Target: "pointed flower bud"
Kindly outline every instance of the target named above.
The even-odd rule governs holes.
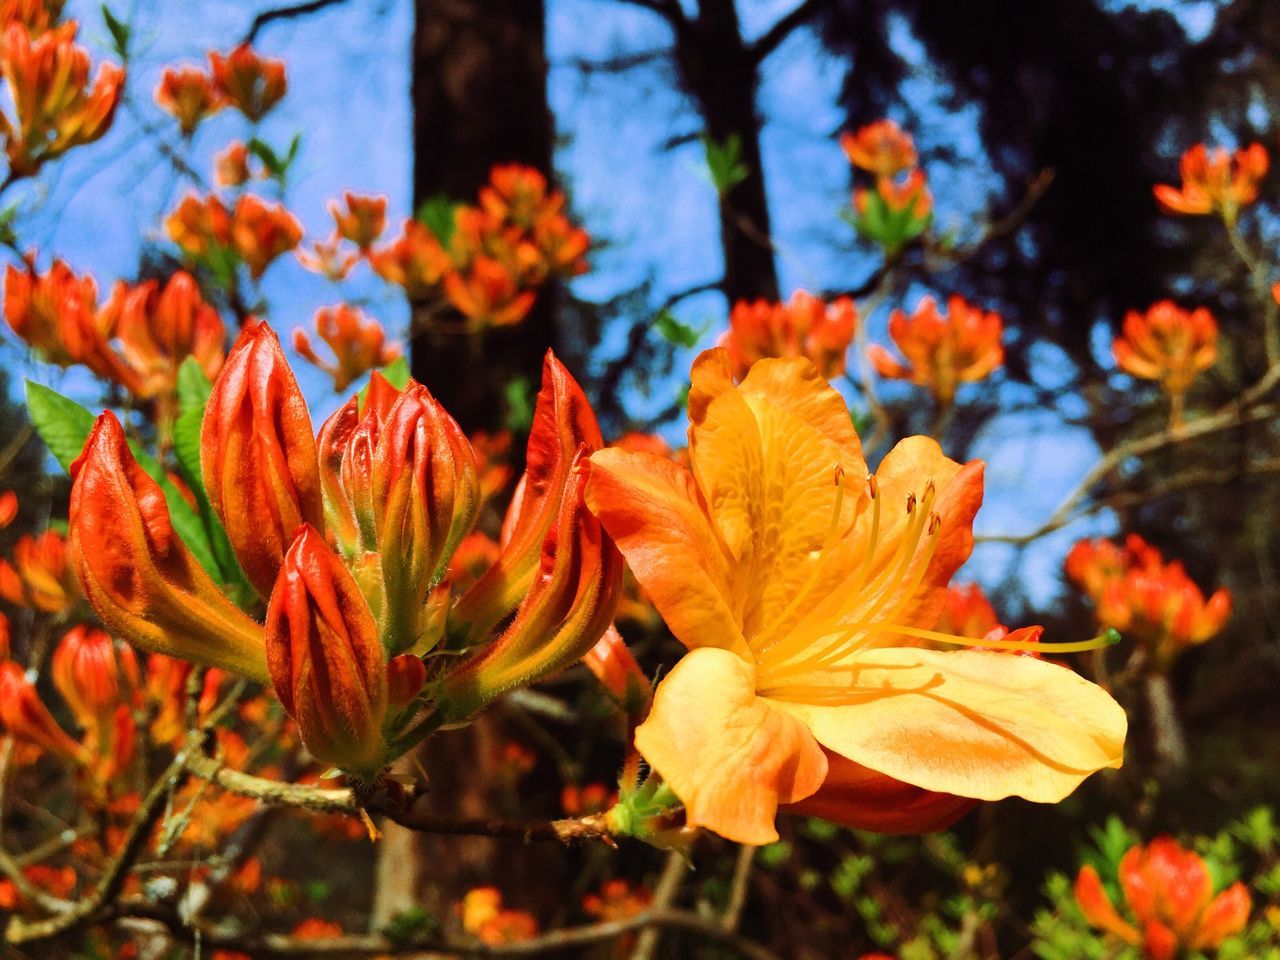
[[[230,542],[249,580],[264,598],[271,593],[284,555],[298,526],[304,522],[324,528],[316,447],[305,402],[273,331],[265,323],[252,321],[246,325],[213,386],[202,424],[201,447],[202,471],[210,501],[226,529]]]
[[[132,650],[126,646],[118,646],[105,631],[79,624],[66,633],[54,653],[51,664],[53,683],[84,729],[103,729],[109,727],[117,707],[128,702],[139,685],[138,665]]]
[[[69,760],[77,761],[83,758],[83,749],[56,722],[41,699],[34,685],[27,677],[20,665],[12,661],[0,662],[0,726],[17,740],[36,746]]]
[[[583,662],[600,683],[608,697],[630,717],[642,717],[647,711],[652,699],[652,688],[648,678],[638,664],[619,631],[611,624],[604,634],[583,658]]]
[[[120,422],[109,410],[99,417],[80,456],[72,465],[73,484],[70,502],[71,561],[89,601],[108,628],[136,646],[261,679],[267,676],[260,627],[226,598],[186,548],[174,530],[161,488],[139,465],[128,448]]]
[[[388,702],[387,667],[374,618],[353,576],[315,528],[304,525],[287,553],[277,586],[270,597],[265,624],[267,661],[273,685],[284,707],[296,721],[304,743],[317,760],[366,776],[374,775],[387,758],[382,729]],[[404,690],[397,672],[397,692]]]

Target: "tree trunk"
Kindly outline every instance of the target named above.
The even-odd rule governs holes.
[[[760,120],[755,107],[759,81],[756,59],[743,40],[734,0],[702,0],[698,19],[680,21],[675,27],[675,57],[682,81],[697,102],[708,136],[720,146],[735,134],[741,140],[741,158],[748,175],[720,197],[719,211],[724,261],[723,291],[731,304],[743,299],[779,299],[779,292],[760,143]]]
[[[542,0],[415,0],[416,24],[413,49],[414,193],[416,205],[441,194],[455,201],[472,202],[495,164],[517,162],[551,174],[552,122],[546,98],[547,67],[544,50],[544,9]],[[533,870],[540,877],[538,890],[555,894],[556,863],[533,862],[535,848],[514,848],[486,838],[442,837],[412,833],[387,822],[380,845],[373,922],[377,928],[410,908],[421,908],[448,922],[456,904],[471,886],[497,884],[506,894],[520,888]],[[425,384],[467,431],[499,429],[504,421],[504,385],[521,378],[537,390],[544,351],[556,341],[549,294],[546,290],[527,319],[515,327],[472,336],[427,329],[413,340],[411,369],[415,378]],[[500,736],[496,720],[487,714],[465,729],[440,734],[400,765],[402,772],[416,773],[415,758],[428,773],[433,809],[444,815],[476,816],[491,814],[500,791],[495,788],[493,759]],[[516,906],[538,906],[526,900]]]
[[[553,126],[547,100],[547,65],[544,48],[544,0],[415,0],[416,24],[413,53],[414,155],[415,204],[443,195],[454,201],[472,202],[495,164],[517,162],[551,174]],[[426,329],[413,342],[412,371],[468,431],[498,428],[504,416],[502,385],[520,377],[537,388],[543,352],[556,346],[550,291],[545,289],[532,313],[517,326],[469,336]]]

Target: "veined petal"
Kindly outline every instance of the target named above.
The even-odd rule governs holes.
[[[827,773],[827,758],[804,725],[755,695],[753,665],[730,651],[706,648],[689,652],[658,686],[650,716],[636,731],[636,747],[685,804],[688,825],[705,827],[737,843],[764,844],[779,839],[774,823],[779,803],[796,802],[818,791]]]
[[[1098,769],[1121,766],[1127,722],[1123,709],[1104,691],[1066,668],[1037,659],[990,652],[890,648],[861,651],[838,668],[809,676],[775,692],[770,702],[806,723],[819,742],[837,754],[903,782],[930,790],[983,800],[1017,796],[1040,802],[1058,802]]]
[[[587,506],[599,519],[677,638],[690,648],[719,647],[747,656],[747,647],[730,600],[728,581],[731,556],[709,521],[689,471],[666,459],[649,453],[633,453],[612,447],[591,455],[590,477],[586,492]]]
[[[977,801],[968,798],[930,791],[888,777],[824,749],[828,763],[828,774],[817,794],[783,808],[791,813],[818,817],[856,829],[892,834],[925,834],[948,828],[973,808]]]

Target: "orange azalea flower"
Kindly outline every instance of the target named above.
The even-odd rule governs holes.
[[[57,26],[65,0],[0,0],[0,30],[15,22],[27,29],[31,36],[35,37]]]
[[[190,137],[201,122],[221,110],[226,104],[210,75],[200,68],[192,65],[174,66],[164,70],[154,95],[155,103],[176,119],[182,136]]]
[[[907,363],[898,362],[883,346],[873,345],[868,350],[868,356],[880,376],[892,379],[904,379],[929,388],[940,406],[947,407],[953,402],[958,383],[981,380],[1003,364],[1002,323],[999,313],[986,313],[958,296],[952,296],[948,302],[946,313],[940,313],[932,296],[923,298],[912,316],[907,316],[902,310],[894,310],[889,323],[889,333],[901,352],[907,357]]]
[[[1241,208],[1253,203],[1258,196],[1260,183],[1267,172],[1269,164],[1268,154],[1262,144],[1254,143],[1247,148],[1230,153],[1219,146],[1211,151],[1203,144],[1197,144],[1186,151],[1180,160],[1181,189],[1163,183],[1153,188],[1158,203],[1165,212],[1189,215],[1219,214],[1229,225],[1234,223]]]
[[[335,201],[330,201],[328,208],[335,222],[337,232],[345,239],[357,246],[362,252],[366,252],[385,230],[388,199],[384,196],[359,195],[346,190],[343,196],[344,209]]]
[[[28,679],[21,666],[11,660],[0,663],[0,728],[19,741],[39,748],[76,763],[85,758],[83,748],[60,727],[41,699],[32,681]]]
[[[231,215],[221,200],[211,194],[202,199],[193,194],[187,194],[166,221],[166,229],[171,240],[189,256],[195,258],[207,258],[217,251],[231,248],[233,241]]]
[[[901,172],[916,166],[917,156],[912,137],[890,119],[881,119],[860,128],[854,133],[844,132],[840,138],[840,145],[852,165],[880,177],[892,178]]]
[[[402,355],[400,345],[386,343],[386,333],[381,324],[346,303],[316,311],[314,322],[316,335],[330,347],[336,359],[334,363],[325,362],[315,352],[306,331],[297,327],[293,332],[293,344],[296,351],[308,361],[328,373],[333,379],[334,391],[343,392],[351,383],[373,369],[386,366]]]
[[[84,361],[84,351],[77,349],[83,339],[72,326],[84,317],[94,317],[97,312],[98,285],[90,275],[78,277],[64,261],[56,260],[44,274],[37,274],[35,267],[35,252],[28,252],[24,270],[11,265],[6,268],[4,296],[4,312],[6,321],[15,334],[30,346],[39,351],[44,360],[64,366]],[[74,309],[67,306],[72,300],[75,304]]]
[[[561,792],[561,806],[565,815],[571,817],[580,817],[604,813],[618,801],[616,791],[601,783],[593,783],[584,786],[566,785]]]
[[[1159,667],[1166,670],[1179,653],[1188,648],[1209,641],[1221,631],[1232,611],[1232,595],[1223,587],[1207,598],[1178,561],[1165,563],[1159,551],[1131,533],[1123,550],[1106,540],[1079,541],[1067,556],[1066,572],[1094,600],[1100,625],[1122,631],[1145,645]]]
[[[1174,960],[1186,951],[1210,950],[1245,928],[1251,907],[1251,898],[1245,884],[1238,882],[1215,895],[1209,867],[1203,859],[1168,836],[1155,838],[1149,845],[1132,847],[1120,861],[1118,878],[1133,922],[1123,918],[1111,901],[1096,870],[1091,865],[1081,868],[1075,884],[1075,900],[1090,923],[1130,945],[1141,947],[1148,960]]]
[[[464,931],[484,943],[493,945],[518,942],[530,939],[538,934],[539,929],[536,919],[526,912],[504,909],[501,893],[495,887],[482,887],[468,891],[459,907]]]
[[[536,168],[515,164],[495,165],[490,172],[489,183],[479,191],[479,206],[497,221],[506,221],[530,229],[540,219],[560,211],[564,201],[563,194],[558,191],[549,192],[546,177]]]
[[[128,703],[139,685],[139,673],[136,659],[130,647],[118,645],[102,630],[78,624],[65,634],[55,651],[51,664],[51,675],[55,685],[83,729],[100,729],[109,726],[118,706]]]
[[[976,801],[1016,795],[1042,802],[1058,802],[1095,770],[1120,765],[1127,720],[1106,692],[1064,668],[1036,659],[975,650],[948,651],[903,645],[919,642],[1036,650],[1023,630],[1008,639],[975,641],[932,631],[945,602],[945,585],[972,550],[971,522],[982,497],[982,463],[953,463],[925,436],[901,441],[870,477],[844,400],[805,359],[762,360],[736,388],[727,351],[712,349],[695,361],[689,398],[691,472],[663,458],[608,449],[592,456],[587,499],[674,633],[691,650],[659,684],[649,717],[636,731],[636,747],[684,804],[687,822],[749,845],[776,841],[775,816],[780,805],[866,829],[921,832],[947,825]]]
[[[1006,632],[990,602],[978,584],[952,585],[947,589],[945,606],[935,628],[941,632],[981,640],[995,632],[1002,634]]]
[[[214,157],[214,178],[217,185],[223,188],[233,188],[243,185],[251,179],[252,175],[249,166],[249,150],[242,141],[235,141]]]
[[[237,201],[232,222],[232,239],[236,252],[248,267],[252,277],[257,280],[278,256],[297,247],[303,236],[302,227],[298,220],[281,205],[268,203],[253,195],[243,195]]]
[[[325,240],[314,240],[310,250],[299,249],[294,255],[301,266],[311,272],[322,275],[331,282],[338,283],[345,279],[360,260],[360,254],[343,249],[341,237],[336,234]]]
[[[225,356],[225,328],[217,312],[205,302],[194,278],[181,269],[172,275],[163,287],[154,279],[132,287],[120,284],[103,310],[110,317],[105,323],[118,340],[120,357],[129,374],[124,385],[140,400],[172,399],[177,387],[178,370],[188,357],[193,357],[210,380],[219,372]]]
[[[23,868],[23,874],[32,885],[60,899],[64,899],[70,896],[76,885],[77,878],[73,867],[56,867],[45,864],[33,864]],[[22,895],[10,879],[0,880],[0,909],[11,911],[24,906]]]
[[[66,612],[79,598],[80,592],[68,563],[67,540],[53,529],[39,535],[25,535],[14,544],[11,563],[0,559],[0,597],[17,606],[29,607],[48,613]]]
[[[786,304],[760,301],[736,303],[730,315],[730,328],[719,344],[728,349],[736,375],[740,380],[755,362],[766,357],[808,357],[828,379],[840,376],[845,371],[845,357],[857,328],[857,310],[851,298],[841,297],[829,304],[802,291],[797,291]]]
[[[209,58],[213,78],[219,96],[229,105],[239,110],[253,122],[259,121],[286,94],[287,86],[284,61],[260,56],[247,44],[242,44],[226,55],[210,51]]]
[[[629,716],[638,718],[646,714],[652,697],[652,689],[649,679],[640,667],[616,627],[610,626],[606,633],[584,657],[583,662],[600,683],[609,698]]]
[[[448,272],[444,278],[444,291],[449,300],[456,309],[479,327],[512,325],[521,322],[532,308],[537,296],[536,291],[522,289],[519,280],[501,263],[486,256],[476,256],[465,272]]]
[[[642,912],[651,905],[653,897],[651,891],[641,885],[633,886],[625,880],[620,878],[608,881],[595,893],[587,895],[582,902],[585,914],[606,922],[626,920]]]
[[[31,176],[47,161],[59,157],[69,149],[98,140],[109,128],[124,84],[124,69],[112,64],[102,64],[91,85],[89,52],[74,42],[77,25],[72,21],[34,38],[22,24],[10,23],[0,37],[0,71],[9,84],[14,110],[13,119],[0,113],[0,131],[5,137],[11,177]]]
[[[1187,311],[1168,300],[1155,303],[1143,314],[1131,310],[1125,318],[1122,335],[1113,342],[1113,354],[1118,367],[1135,377],[1158,381],[1172,398],[1174,424],[1180,423],[1184,397],[1196,375],[1214,365],[1217,358],[1218,325],[1205,307]]]
[[[386,281],[401,286],[410,300],[420,300],[430,296],[451,266],[451,261],[436,237],[425,225],[413,219],[404,221],[402,234],[388,245],[369,253],[369,262],[374,271]]]
[[[470,435],[469,440],[475,453],[482,500],[488,502],[502,494],[508,487],[514,472],[510,464],[511,458],[512,434],[505,429],[494,433],[479,431]]]
[[[854,210],[861,218],[868,215],[873,196],[878,198],[890,214],[909,215],[910,220],[925,223],[932,212],[932,198],[924,171],[915,169],[901,182],[889,177],[881,177],[876,180],[874,189],[858,189],[854,195]]]
[[[0,530],[8,527],[17,516],[19,505],[17,495],[14,491],[10,490],[0,493]]]

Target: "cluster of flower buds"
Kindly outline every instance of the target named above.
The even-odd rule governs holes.
[[[189,138],[204,120],[226,107],[237,109],[253,122],[261,120],[285,95],[287,86],[284,61],[260,56],[246,43],[225,54],[209,52],[209,72],[193,65],[166,68],[155,92],[155,102],[177,120],[182,134]]]
[[[1158,669],[1167,669],[1178,654],[1188,647],[1204,643],[1219,633],[1231,614],[1232,598],[1227,588],[1220,588],[1207,598],[1178,561],[1165,562],[1160,552],[1134,533],[1129,535],[1123,547],[1106,540],[1083,540],[1074,545],[1066,560],[1066,573],[1093,601],[1100,624],[1132,635],[1143,644]]]
[[[69,565],[66,539],[54,529],[38,535],[25,535],[17,540],[12,549],[12,560],[0,560],[0,598],[15,606],[30,608],[49,614],[62,614],[70,611],[81,595],[74,574]]]
[[[240,195],[232,211],[216,196],[211,194],[203,198],[189,193],[166,220],[166,229],[170,238],[189,259],[206,264],[217,273],[225,274],[233,270],[237,263],[245,264],[254,280],[259,279],[274,260],[297,247],[303,236],[301,224],[283,205],[270,203],[250,194]]]
[[[562,192],[550,189],[545,177],[536,169],[515,165],[496,166],[487,185],[479,191],[478,204],[454,206],[443,234],[415,220],[406,221],[402,235],[369,255],[374,270],[387,281],[402,286],[412,299],[444,299],[474,327],[513,325],[523,320],[535,303],[539,289],[551,279],[576,276],[586,270],[585,256],[591,240],[585,231],[573,224],[564,213],[565,198]]]
[[[912,316],[896,309],[889,320],[889,335],[907,360],[905,364],[899,361],[883,346],[873,345],[868,350],[868,357],[879,376],[891,379],[904,379],[929,389],[940,408],[947,408],[953,403],[959,383],[982,380],[1004,363],[1004,353],[1001,341],[1003,327],[1000,315],[973,306],[957,295],[950,298],[945,313],[939,311],[933,297],[923,297]]]
[[[840,144],[851,164],[874,177],[873,187],[858,187],[853,194],[854,224],[860,234],[883,247],[887,257],[894,257],[910,242],[925,232],[932,222],[932,200],[924,171],[916,166],[917,154],[911,137],[890,120],[882,119],[840,137]]]
[[[719,343],[728,349],[736,378],[742,379],[753,364],[762,358],[804,356],[811,360],[822,375],[830,379],[844,374],[847,351],[856,331],[858,319],[857,310],[851,298],[841,297],[828,303],[803,291],[796,291],[786,304],[763,301],[737,303],[730,312],[729,329]]]
[[[1229,225],[1234,225],[1241,210],[1257,199],[1261,182],[1268,170],[1269,158],[1266,149],[1258,142],[1232,153],[1221,147],[1210,150],[1203,144],[1197,144],[1186,151],[1180,161],[1181,187],[1165,184],[1155,185],[1154,192],[1157,202],[1164,211],[1175,214],[1192,215],[1218,215]]]
[[[378,321],[363,314],[359,309],[344,303],[333,307],[319,309],[314,316],[315,335],[330,347],[335,359],[330,363],[317,355],[307,331],[295,327],[292,337],[294,348],[302,357],[328,374],[333,380],[333,387],[336,392],[342,392],[354,381],[372,370],[388,365],[401,356],[400,345],[386,342],[386,331]]]
[[[1084,916],[1097,928],[1127,944],[1140,948],[1148,960],[1169,960],[1218,947],[1225,940],[1240,932],[1248,921],[1252,898],[1243,883],[1237,882],[1215,894],[1210,866],[1199,856],[1166,836],[1127,850],[1119,864],[1118,879],[1131,920],[1123,917],[1111,900],[1095,867],[1083,866],[1075,882],[1075,898]]]
[[[1121,335],[1113,342],[1113,355],[1118,366],[1132,376],[1159,382],[1172,398],[1174,425],[1180,422],[1185,395],[1198,374],[1212,367],[1217,359],[1218,326],[1211,313],[1203,307],[1189,312],[1168,300],[1155,303],[1144,313],[1132,311],[1126,315]]]
[[[314,434],[304,400],[275,335],[264,323],[249,322],[214,383],[201,430],[201,462],[205,491],[247,579],[267,602],[262,626],[224,596],[176,534],[159,487],[135,462],[113,413],[102,414],[73,470],[71,526],[74,563],[91,604],[114,632],[141,647],[270,682],[315,758],[366,778],[441,723],[463,721],[499,695],[573,663],[589,651],[611,621],[622,576],[620,556],[583,504],[584,458],[603,444],[582,390],[553,356],[548,356],[527,454],[527,470],[505,524],[502,550],[490,570],[457,597],[446,577],[452,555],[475,523],[480,496],[474,455],[465,435],[423,386],[411,381],[398,391],[376,372],[364,397],[352,397]]]
[[[96,282],[90,277],[79,278],[60,260],[42,275],[34,269],[34,254],[28,254],[25,270],[10,265],[6,272],[4,311],[9,327],[46,359],[64,365],[83,364],[99,376],[120,386],[138,401],[157,404],[156,419],[161,422],[171,419],[179,367],[192,356],[209,377],[216,375],[224,358],[225,326],[215,310],[205,302],[194,278],[183,270],[175,273],[163,284],[153,279],[133,286],[119,281],[106,304],[98,308]]]
[[[91,82],[89,52],[75,42],[78,26],[74,20],[55,25],[47,7],[42,17],[9,20],[0,36],[0,71],[8,85],[14,114],[0,113],[0,133],[4,138],[11,178],[33,176],[45,162],[58,158],[72,148],[99,140],[110,127],[124,84],[125,72],[121,67],[103,63]]]

